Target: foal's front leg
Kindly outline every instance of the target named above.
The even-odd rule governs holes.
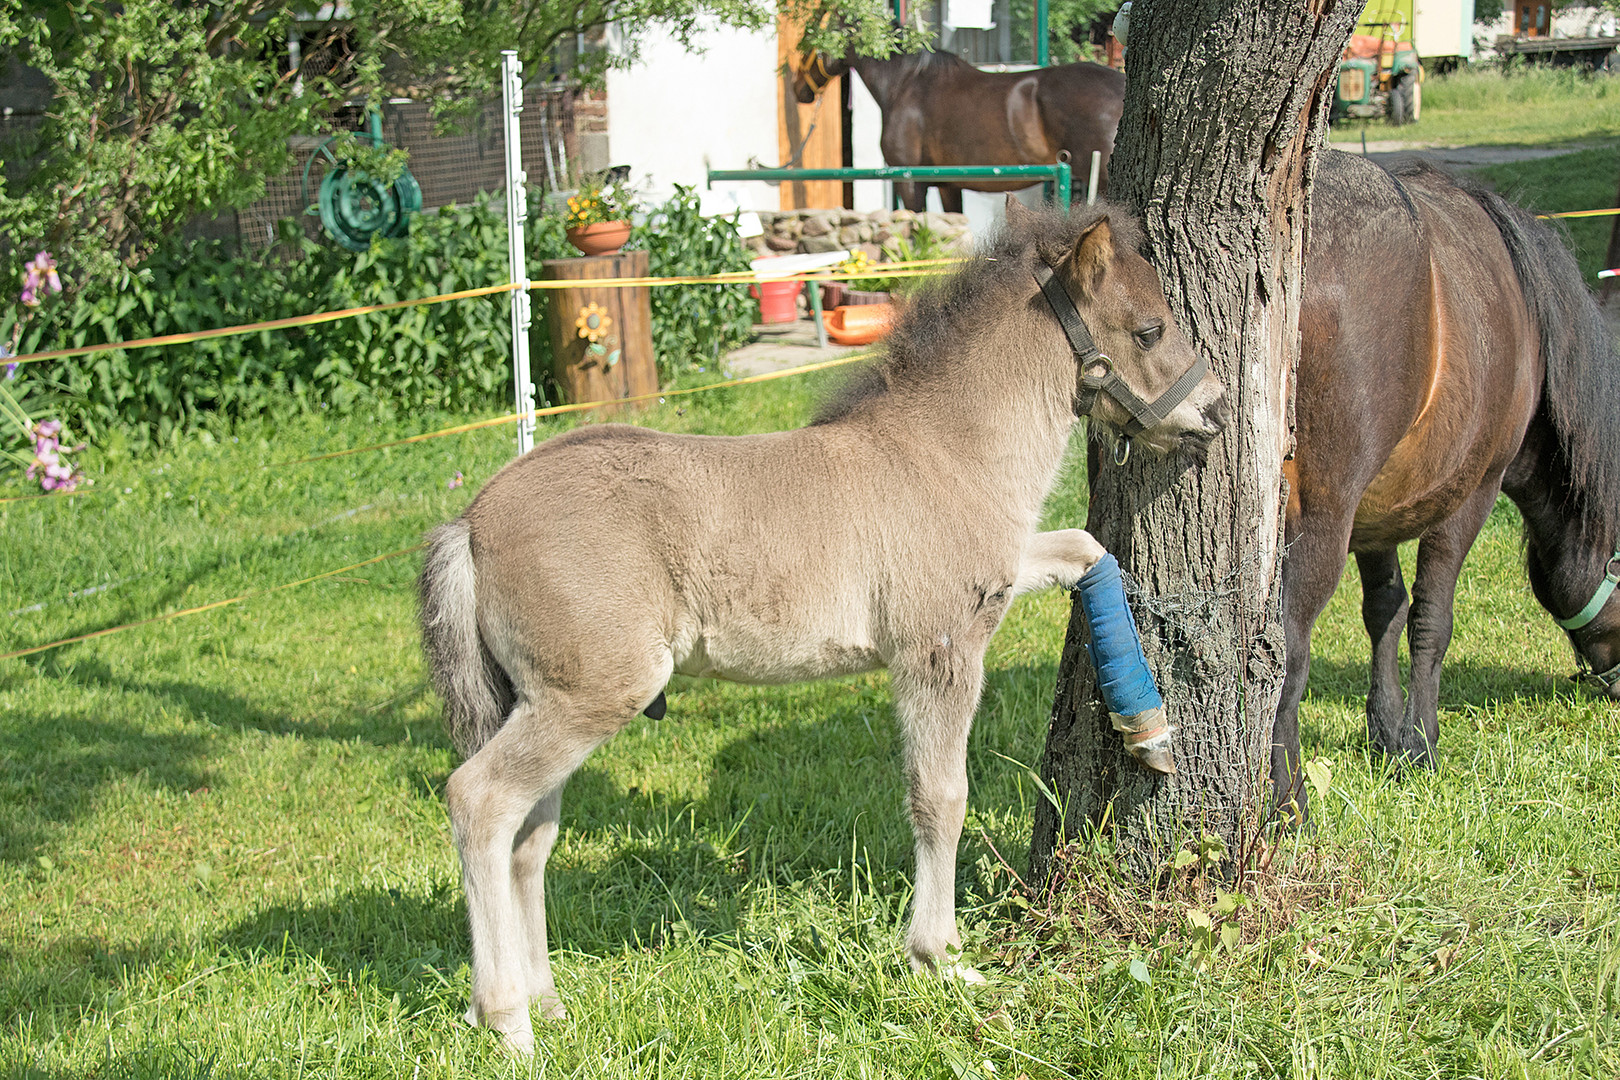
[[[947,971],[977,980],[977,974],[956,966],[949,954],[962,948],[953,910],[957,849],[965,816],[968,788],[965,757],[968,734],[981,689],[984,642],[954,642],[946,635],[891,665],[895,705],[905,737],[910,809],[916,844],[916,868],[913,915],[906,943],[913,968]]]
[[[1072,589],[1107,552],[1088,531],[1077,529],[1066,529],[1033,534],[1025,548],[1013,588],[1013,596],[1057,585]]]

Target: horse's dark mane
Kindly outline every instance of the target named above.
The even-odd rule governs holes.
[[[1566,243],[1556,230],[1476,181],[1448,175],[1433,167],[1416,161],[1398,165],[1390,170],[1398,179],[1429,174],[1441,175],[1476,201],[1494,221],[1508,250],[1529,312],[1537,325],[1546,373],[1542,390],[1542,405],[1557,435],[1571,491],[1595,543],[1620,543],[1620,365],[1607,327]]]
[[[882,354],[856,371],[818,407],[812,424],[824,424],[846,417],[864,402],[888,394],[892,389],[935,377],[953,358],[968,327],[980,326],[1008,303],[1007,293],[1033,289],[1033,273],[1038,257],[1055,266],[1075,245],[1086,228],[1107,217],[1115,245],[1136,250],[1142,246],[1140,227],[1130,214],[1118,206],[1100,202],[1065,213],[1059,210],[1029,211],[1021,225],[1008,225],[993,233],[962,269],[934,287],[923,290],[904,305],[894,329],[887,336]]]

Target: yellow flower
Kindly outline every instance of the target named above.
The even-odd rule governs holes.
[[[607,335],[612,325],[612,320],[608,315],[606,309],[591,301],[580,310],[575,322],[579,337],[587,340],[594,344]]]

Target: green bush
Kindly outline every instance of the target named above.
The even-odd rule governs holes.
[[[99,441],[117,430],[135,447],[172,441],[182,432],[266,413],[318,410],[386,416],[414,410],[485,411],[511,401],[507,300],[495,296],[371,314],[303,327],[155,348],[113,351],[26,366],[19,371],[16,389],[84,437]],[[408,238],[377,241],[359,255],[309,240],[293,222],[283,222],[277,243],[261,255],[234,255],[216,242],[170,242],[108,290],[82,292],[70,302],[44,305],[25,325],[18,351],[32,351],[163,335],[388,302],[489,285],[506,277],[506,232],[502,201],[488,198],[418,217]],[[746,339],[753,304],[740,287],[692,286],[653,290],[653,333],[661,374],[670,378]],[[700,218],[692,191],[683,190],[635,233],[631,245],[649,250],[652,275],[705,273],[746,268],[747,254],[731,222]],[[554,215],[532,214],[527,243],[530,262],[573,254]],[[531,341],[536,370],[545,371],[550,355],[544,303],[537,302]]]
[[[658,287],[652,291],[653,344],[662,379],[672,378],[695,365],[716,363],[724,352],[748,340],[757,306],[743,285],[710,285]],[[649,251],[650,275],[660,277],[693,276],[749,269],[750,253],[737,234],[736,219],[703,218],[698,214],[699,199],[693,188],[677,186],[677,194],[634,230],[628,246]]]

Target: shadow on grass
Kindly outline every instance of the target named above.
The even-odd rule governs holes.
[[[1564,672],[1534,671],[1511,666],[1462,660],[1446,662],[1441,673],[1439,705],[1441,709],[1479,708],[1517,699],[1541,701],[1562,700],[1573,702],[1584,690]],[[1366,662],[1345,663],[1312,658],[1308,690],[1313,699],[1336,705],[1360,708],[1365,705],[1370,671]],[[1403,688],[1407,682],[1407,673],[1403,670]]]
[[[217,785],[210,759],[225,749],[206,727],[175,731],[168,722],[158,730],[142,720],[120,721],[116,705],[96,715],[79,709],[59,710],[46,706],[36,716],[14,713],[5,722],[13,734],[0,761],[0,863],[31,860],[45,842],[48,824],[71,822],[92,809],[97,790],[118,779],[137,778],[153,789],[184,792]],[[202,682],[118,674],[101,660],[85,658],[70,662],[46,661],[47,673],[61,683],[81,688],[149,698],[159,703],[163,713],[227,729],[250,729],[273,735],[393,747],[409,741],[430,746],[448,746],[448,739],[438,726],[409,725],[407,709],[426,689],[424,684],[370,709],[353,709],[323,722],[299,722],[254,706],[248,698]],[[442,789],[443,777],[411,774],[412,787],[425,783],[435,791]]]
[[[887,694],[863,686],[854,693],[806,686],[759,690],[773,718],[752,724],[708,755],[706,791],[696,800],[626,782],[621,773],[591,761],[573,777],[564,796],[562,840],[547,872],[549,921],[553,951],[599,957],[656,947],[676,936],[701,939],[770,934],[771,927],[750,918],[795,905],[798,894],[848,896],[856,867],[861,891],[876,891],[897,924],[910,879],[912,856],[899,737],[887,708]],[[468,945],[465,905],[459,882],[451,877],[426,889],[349,888],[319,901],[269,905],[238,919],[201,946],[204,957],[185,959],[192,966],[236,961],[297,971],[300,989],[311,972],[401,995],[406,1007],[464,1007]],[[43,999],[51,1010],[98,1008],[124,977],[145,984],[176,964],[176,941],[153,938],[121,950],[86,938],[0,956],[0,1002],[15,1008]],[[176,788],[207,783],[202,738],[155,738],[110,724],[89,729],[107,743],[93,761],[83,761],[66,787],[75,795],[56,812],[73,813],[89,800],[105,770],[137,769],[136,760],[151,762],[157,782]],[[1008,767],[990,749],[1036,760],[1045,716],[1041,713],[988,722],[975,732],[969,759],[988,767]],[[676,694],[652,754],[679,753],[680,738],[714,722],[714,702],[683,703]],[[1055,679],[1055,663],[990,675],[987,703],[1012,681]],[[960,865],[969,877],[980,840],[966,836]],[[66,755],[66,748],[36,748],[25,768]],[[444,776],[424,773],[418,779],[437,792]]]

